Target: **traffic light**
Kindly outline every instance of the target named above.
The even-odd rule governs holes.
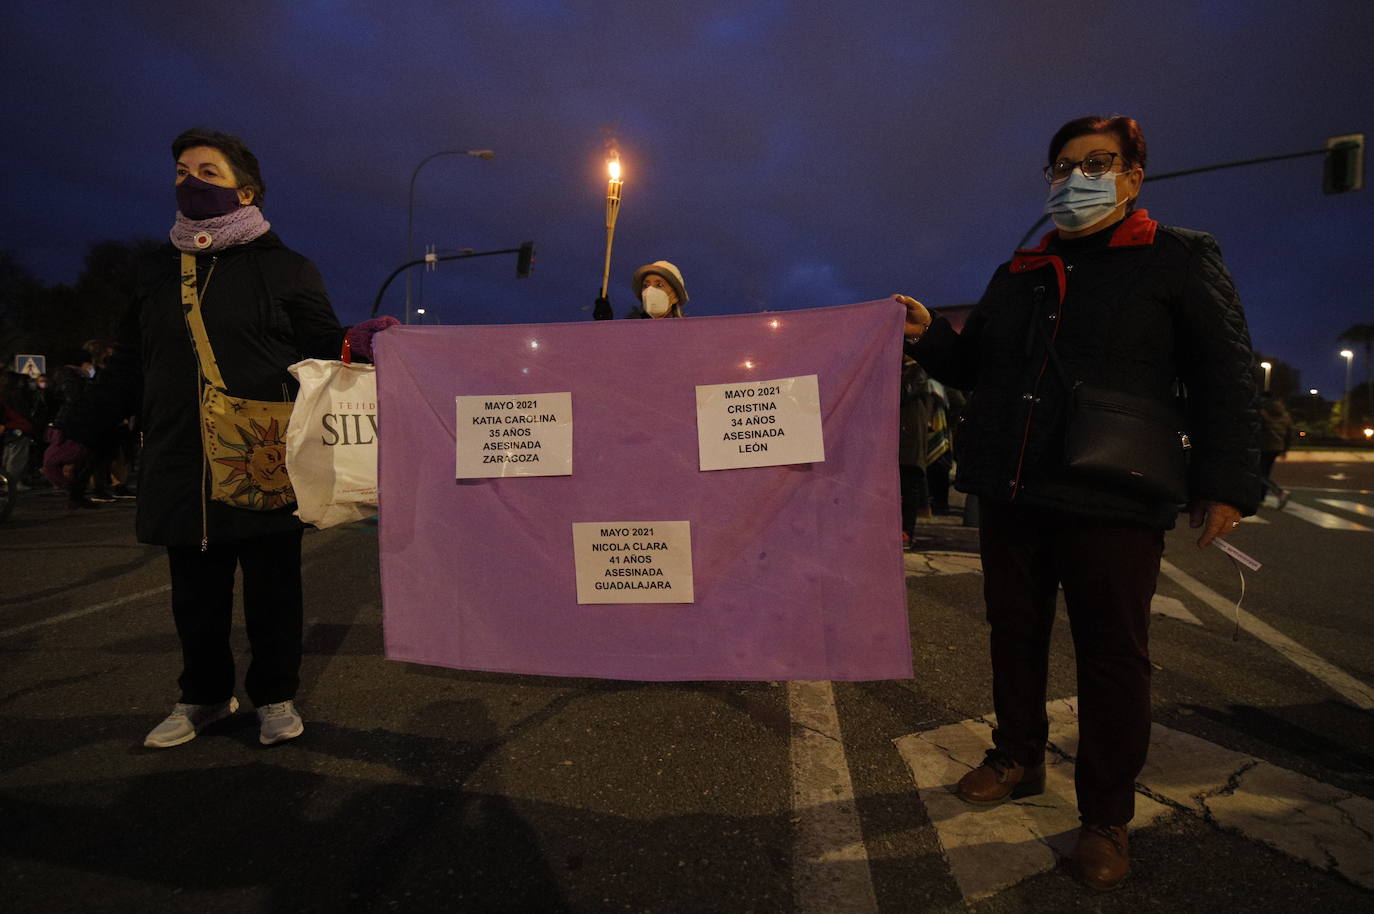
[[[1324,163],[1323,190],[1325,194],[1337,194],[1361,189],[1363,184],[1364,144],[1365,134],[1359,133],[1328,138],[1326,145],[1327,150]]]
[[[524,278],[530,275],[534,259],[534,245],[533,241],[525,241],[519,248],[517,264],[517,277]]]

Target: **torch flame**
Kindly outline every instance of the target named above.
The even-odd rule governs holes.
[[[619,180],[621,176],[621,171],[620,164],[618,159],[608,160],[608,171],[611,180]]]

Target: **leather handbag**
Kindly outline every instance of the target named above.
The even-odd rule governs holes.
[[[189,332],[194,342],[202,378],[199,412],[206,476],[203,488],[212,500],[248,510],[267,511],[287,506],[297,501],[287,473],[285,432],[294,406],[292,401],[264,401],[238,397],[229,394],[216,362],[200,310],[202,289],[198,289],[195,259],[190,253],[181,253],[182,298]],[[205,282],[206,290],[213,275],[213,265]]]
[[[1079,382],[1072,389],[1065,444],[1065,463],[1071,471],[1109,483],[1131,493],[1177,504],[1187,502],[1188,452],[1192,446],[1178,412],[1158,401]]]
[[[1038,307],[1029,318],[1035,323],[1055,371],[1070,396],[1065,443],[1065,465],[1073,473],[1108,484],[1129,495],[1180,504],[1188,500],[1188,454],[1192,445],[1184,427],[1182,412],[1168,403],[1079,381],[1070,381],[1051,338],[1037,317]]]

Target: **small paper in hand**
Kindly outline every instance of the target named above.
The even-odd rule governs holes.
[[[1261,563],[1241,551],[1222,538],[1217,538],[1212,541],[1212,544],[1247,567],[1254,571],[1258,570],[1262,567]]]

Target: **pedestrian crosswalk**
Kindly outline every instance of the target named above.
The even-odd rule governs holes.
[[[1138,781],[1134,829],[1145,828],[1171,814],[1193,814],[1318,868],[1336,873],[1365,888],[1374,888],[1374,802],[1240,752],[1235,752],[1201,738],[1156,724],[1153,728],[1148,762]],[[953,877],[967,902],[975,902],[1054,867],[1072,851],[1079,823],[1073,785],[1073,761],[1077,740],[1076,698],[1049,701],[1049,752],[1045,794],[988,808],[971,806],[958,799],[952,788],[962,774],[981,762],[984,749],[991,745],[991,723],[980,717],[893,740],[906,763],[941,843]]]
[[[1336,514],[1319,510],[1292,500],[1284,510],[1288,514],[1326,530],[1340,530],[1364,532],[1374,532],[1369,527]],[[1338,502],[1335,506],[1339,508],[1343,505],[1356,503],[1344,502]],[[1322,502],[1329,504],[1335,500],[1318,499]]]

